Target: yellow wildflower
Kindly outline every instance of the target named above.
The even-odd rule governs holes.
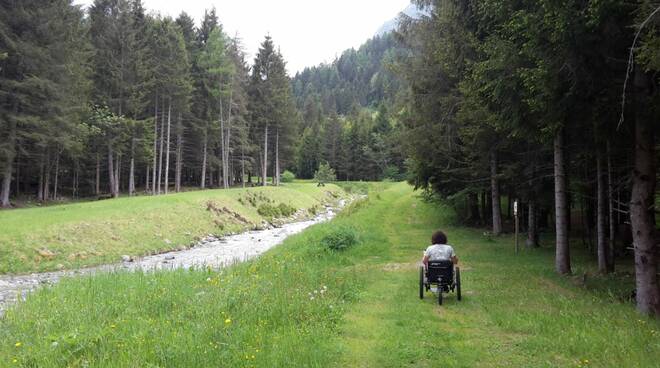
[[[15,347],[21,347],[22,345],[22,343],[20,342],[16,342],[15,345]]]
[[[230,324],[232,322],[231,319],[227,318],[225,321],[225,324]]]

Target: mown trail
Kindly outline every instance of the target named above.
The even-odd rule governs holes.
[[[553,275],[551,253],[545,250],[531,251],[514,257],[508,238],[492,243],[481,237],[478,231],[453,228],[447,211],[423,202],[406,185],[396,185],[378,195],[382,200],[376,200],[369,220],[374,230],[380,228],[388,250],[365,259],[368,281],[359,301],[347,313],[338,342],[343,353],[335,367],[438,367],[512,367],[601,366],[652,367],[660,356],[660,337],[657,323],[638,316],[631,305],[594,295],[573,284],[571,280]],[[439,306],[431,293],[422,301],[417,297],[418,263],[433,230],[438,228],[445,229],[460,258],[464,286],[463,301],[457,301],[453,293],[446,298],[444,306]]]

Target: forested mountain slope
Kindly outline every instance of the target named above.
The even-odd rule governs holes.
[[[376,36],[368,41],[356,50],[350,49],[343,52],[334,62],[305,69],[293,78],[293,92],[296,99],[297,106],[304,111],[316,104],[320,104],[321,111],[327,115],[334,113],[345,115],[360,107],[374,107],[385,101],[392,101],[401,87],[401,82],[389,67],[395,60],[396,54],[403,51],[397,44],[392,33],[387,33],[380,36]]]

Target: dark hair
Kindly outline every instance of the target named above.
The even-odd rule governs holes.
[[[447,242],[447,238],[445,234],[441,231],[437,230],[439,231],[434,232],[431,239],[432,240],[432,244],[446,244]]]

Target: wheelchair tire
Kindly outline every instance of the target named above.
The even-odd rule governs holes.
[[[460,274],[460,270],[457,266],[456,269],[456,288],[457,300],[460,301],[461,301],[462,298],[461,293],[461,285]]]
[[[443,297],[442,293],[443,294],[441,289],[439,287],[438,292],[438,304],[441,305],[443,304]]]
[[[425,287],[424,282],[424,267],[422,266],[420,267],[419,276],[419,295],[420,299],[423,299],[424,297],[424,291]]]

